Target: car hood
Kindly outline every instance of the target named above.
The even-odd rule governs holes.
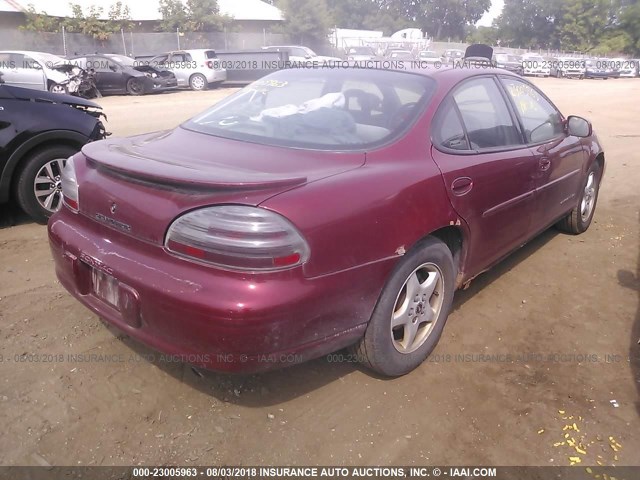
[[[64,94],[53,93],[46,91],[3,85],[0,88],[0,98],[8,98],[32,101],[37,101],[83,107],[98,109],[103,109],[100,105],[85,99]]]
[[[362,152],[335,153],[267,146],[216,137],[180,128],[174,130],[158,132],[127,138],[114,138],[85,145],[76,163],[80,194],[80,212],[110,227],[126,231],[130,235],[160,245],[169,223],[184,212],[195,208],[224,203],[235,203],[256,206],[275,195],[309,182],[351,170],[364,164],[366,155]],[[114,223],[109,207],[116,204],[118,208]]]

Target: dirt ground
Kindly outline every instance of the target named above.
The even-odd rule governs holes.
[[[443,464],[456,465],[570,465],[570,457],[580,457],[582,465],[640,465],[640,305],[640,152],[639,146],[640,79],[593,81],[537,79],[538,83],[565,113],[590,117],[606,151],[607,171],[593,225],[586,234],[576,237],[548,231],[473,283],[469,290],[458,293],[443,337],[429,361],[407,376],[392,380],[381,379],[355,364],[321,359],[284,370],[253,376],[228,376],[195,371],[188,365],[158,361],[159,355],[109,328],[65,292],[55,279],[45,228],[25,220],[0,232],[0,465],[122,465],[139,464],[218,465],[333,465]],[[230,89],[203,92],[181,92],[141,98],[115,97],[100,99],[109,117],[109,129],[117,135],[130,135],[174,126],[229,93]],[[0,223],[10,215],[7,205],[1,206]],[[583,454],[568,444],[573,439]]]

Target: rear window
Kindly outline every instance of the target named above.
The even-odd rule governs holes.
[[[224,100],[204,113],[183,124],[184,128],[216,136],[273,145],[331,150],[361,149],[388,142],[401,134],[413,123],[430,99],[434,90],[434,80],[424,76],[406,72],[378,71],[355,69],[332,70],[324,69],[283,70],[263,78]]]
[[[213,50],[209,50],[205,51],[205,57],[208,59],[216,59],[217,57],[216,52]]]

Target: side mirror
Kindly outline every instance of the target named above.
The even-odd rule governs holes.
[[[592,133],[592,126],[590,122],[583,118],[578,116],[569,116],[567,120],[567,133],[572,136],[583,137],[589,137]]]

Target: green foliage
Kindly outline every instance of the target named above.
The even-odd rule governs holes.
[[[293,40],[302,44],[318,45],[326,42],[329,28],[332,26],[332,18],[329,12],[326,0],[280,0],[277,5],[282,9],[285,18],[284,25],[284,32],[290,35]]]
[[[621,10],[619,18],[619,29],[627,35],[628,43],[623,48],[624,51],[635,56],[640,56],[640,3],[636,3],[631,5],[623,7]]]
[[[111,34],[119,30],[116,25],[109,21],[101,20],[104,12],[102,7],[98,7],[91,5],[85,14],[80,4],[71,4],[73,17],[64,23],[68,31],[87,35],[97,40],[103,41],[108,39]]]
[[[585,52],[590,52],[597,47],[604,34],[611,25],[611,12],[608,7],[612,4],[609,0],[572,0],[564,2],[558,24],[558,35],[562,49],[574,50]]]
[[[414,22],[403,15],[392,5],[386,5],[384,1],[370,0],[327,0],[327,4],[332,18],[332,24],[340,28],[371,30],[378,30],[383,31],[386,35],[390,35],[394,32],[414,25]]]
[[[231,20],[229,17],[220,15],[218,5],[216,0],[187,0],[186,5],[180,0],[160,0],[159,11],[162,15],[162,19],[157,29],[159,31],[176,31],[176,29],[186,32],[204,32],[221,31]]]
[[[27,8],[25,13],[26,19],[25,24],[20,26],[20,30],[39,32],[57,32],[60,28],[60,21],[58,18],[49,16],[46,12],[37,12],[31,3]]]
[[[498,42],[498,35],[499,33],[497,28],[493,27],[480,26],[480,27],[471,26],[468,30],[466,40],[469,43],[478,43],[490,45],[496,45]]]
[[[133,22],[131,21],[130,10],[128,5],[123,5],[122,1],[118,1],[112,5],[109,10],[108,17],[115,30],[129,30],[133,27]]]
[[[494,24],[498,31],[498,38],[504,46],[511,46],[525,48],[555,48],[558,43],[558,39],[556,23],[560,14],[561,3],[553,0],[505,0],[505,8]]]
[[[399,0],[410,18],[415,18],[420,28],[438,41],[450,39],[461,40],[465,37],[466,26],[475,24],[489,8],[492,0],[439,0],[421,1]]]
[[[110,7],[107,20],[103,20],[104,8],[91,5],[85,13],[81,5],[70,3],[72,14],[70,18],[63,19],[50,16],[45,12],[37,12],[30,4],[26,12],[26,23],[19,28],[27,31],[48,32],[57,32],[63,25],[68,32],[82,33],[101,41],[107,40],[112,33],[118,32],[122,29],[130,29],[132,25],[128,7],[118,1]]]
[[[505,0],[505,7],[501,15],[494,23],[501,44],[527,48],[547,48],[598,54],[614,54],[623,52],[634,55],[640,54],[640,3],[636,0],[564,0],[560,2],[553,0]]]

